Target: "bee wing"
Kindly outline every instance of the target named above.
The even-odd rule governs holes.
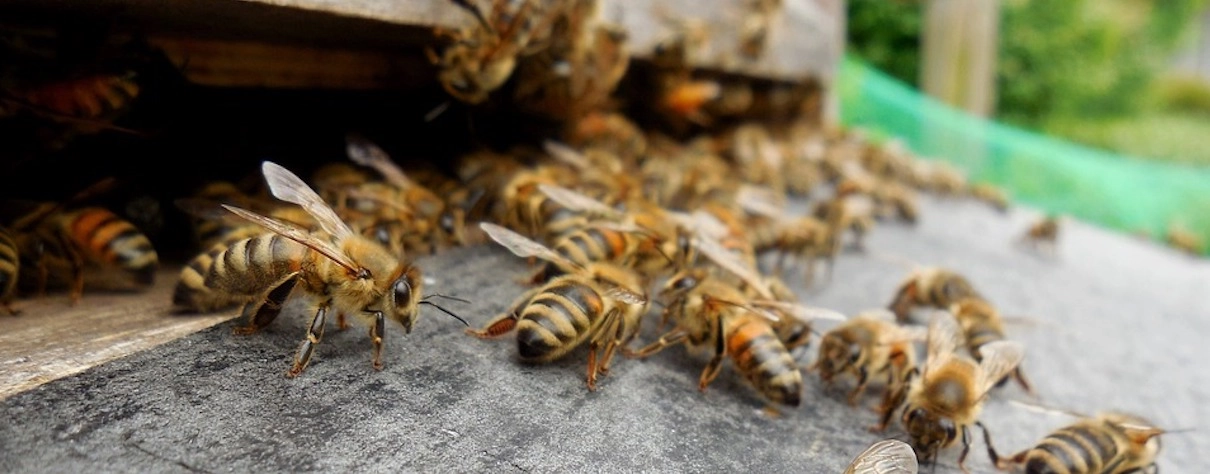
[[[779,219],[783,218],[785,214],[780,204],[775,191],[766,187],[760,187],[749,185],[741,185],[737,193],[736,198],[737,202],[744,210],[753,214]]]
[[[858,455],[846,469],[844,474],[916,474],[918,470],[918,463],[916,455],[912,447],[905,442],[893,439],[886,439],[875,443]]]
[[[980,369],[980,375],[976,386],[980,388],[980,393],[985,393],[1017,367],[1024,358],[1024,347],[1016,341],[1005,341],[1001,340],[986,344],[980,347],[980,352],[983,357],[979,365]]]
[[[504,227],[488,222],[480,222],[480,227],[495,241],[506,248],[519,257],[535,257],[552,262],[564,268],[580,268],[580,266],[558,254],[546,246]]]
[[[223,202],[211,199],[191,197],[176,198],[173,202],[176,207],[190,216],[206,220],[215,221],[228,221],[232,218],[231,213],[227,212],[221,205]]]
[[[694,229],[700,233],[714,239],[719,239],[727,235],[729,231],[726,224],[710,213],[702,211],[696,211],[691,214],[691,223],[690,228]]]
[[[611,218],[621,218],[621,213],[609,206],[590,197],[569,189],[559,186],[542,183],[538,185],[540,191],[559,204],[570,209],[580,212],[584,212]]]
[[[927,367],[939,365],[951,356],[965,341],[964,333],[953,315],[946,311],[935,311],[930,319],[927,334],[927,360],[925,373],[929,372]]]
[[[927,341],[927,330],[918,326],[901,326],[897,323],[892,321],[887,323],[890,329],[882,333],[878,343],[885,344],[890,344],[908,341]]]
[[[350,134],[346,136],[347,147],[347,153],[351,161],[359,165],[371,168],[378,172],[391,184],[401,189],[409,189],[415,185],[385,151],[367,139],[357,134]]]
[[[897,319],[893,312],[885,308],[875,308],[860,312],[854,317],[857,318],[875,320],[884,322],[897,323]]]
[[[290,224],[237,207],[223,204],[222,207],[239,216],[263,227],[275,233],[311,248],[351,271],[355,271],[362,268],[337,247],[330,242],[319,238],[312,233]]]
[[[695,246],[701,253],[721,267],[739,277],[752,288],[758,292],[762,298],[770,300],[776,299],[758,272],[752,267],[744,262],[713,239],[699,234],[695,240]]]
[[[621,287],[615,287],[611,287],[605,291],[606,296],[631,305],[640,305],[646,303],[646,298],[642,295]]]
[[[321,197],[294,173],[281,166],[266,160],[261,167],[272,194],[279,199],[301,206],[309,214],[314,217],[319,226],[338,240],[345,239],[355,234],[349,227]]]
[[[840,312],[826,308],[820,307],[810,306],[798,303],[780,301],[760,300],[753,300],[749,304],[761,308],[770,308],[779,310],[794,317],[800,321],[808,324],[818,320],[845,321],[847,318]]]
[[[588,170],[592,168],[591,164],[583,154],[567,145],[551,140],[546,140],[543,144],[545,151],[554,158],[579,170]]]

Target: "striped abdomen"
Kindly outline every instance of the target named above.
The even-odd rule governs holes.
[[[1029,450],[1025,460],[1025,472],[1032,474],[1052,473],[1059,474],[1092,473],[1118,473],[1126,460],[1115,437],[1117,433],[1108,426],[1100,423],[1082,423],[1063,428],[1051,434],[1035,447]]]
[[[978,296],[973,287],[966,279],[956,274],[946,272],[937,276],[933,283],[929,288],[928,294],[924,295],[927,299],[926,303],[941,308],[947,307],[951,304],[963,298]]]
[[[0,228],[0,303],[7,301],[13,294],[18,281],[20,266],[20,260],[17,246],[11,234],[6,229]]]
[[[731,356],[737,368],[752,384],[756,389],[770,400],[790,406],[798,406],[801,400],[802,386],[801,372],[794,360],[768,324],[754,318],[739,318],[728,324],[726,339],[727,351]]]
[[[521,312],[516,330],[519,354],[523,360],[538,362],[557,359],[585,341],[604,314],[605,301],[592,287],[576,280],[565,278],[553,281],[535,295]]]
[[[575,263],[585,266],[591,263],[598,262],[623,263],[622,260],[628,257],[627,252],[628,243],[623,232],[593,227],[575,230],[558,239],[554,245],[554,250],[559,254]]]
[[[158,256],[149,239],[132,224],[106,209],[98,207],[91,207],[78,210],[64,215],[60,223],[67,236],[89,261],[100,264],[115,266],[130,274],[136,282],[142,285],[149,285],[153,283],[155,271],[158,267]]]
[[[265,232],[256,228],[244,227],[234,228],[226,236],[229,240],[217,242],[206,251],[196,256],[182,269],[173,293],[172,301],[174,305],[182,309],[199,312],[209,312],[228,307],[249,300],[248,296],[238,296],[227,292],[217,291],[206,286],[206,277],[210,272],[214,263],[231,244]]]
[[[296,242],[277,234],[270,233],[238,241],[230,245],[212,259],[210,269],[205,278],[204,286],[212,290],[239,296],[256,296],[289,274],[300,270],[303,261],[312,250]]]

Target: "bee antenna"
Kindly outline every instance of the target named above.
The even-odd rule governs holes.
[[[470,303],[470,301],[462,298],[446,295],[434,293],[423,297],[420,301],[424,301],[430,298],[436,297],[468,304]]]
[[[418,303],[422,304],[426,304],[435,308],[441,311],[463,323],[466,327],[470,326],[468,322],[462,318],[450,311],[434,303],[427,301],[422,300]]]

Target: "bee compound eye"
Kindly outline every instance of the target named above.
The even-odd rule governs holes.
[[[409,282],[405,279],[399,279],[395,284],[393,289],[394,293],[394,297],[397,305],[402,305],[410,300],[412,292],[412,288]]]

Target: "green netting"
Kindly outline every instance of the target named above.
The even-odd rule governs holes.
[[[920,157],[943,159],[965,170],[972,181],[990,182],[1008,190],[1016,201],[1053,213],[1060,213],[1125,231],[1144,230],[1155,236],[1164,236],[1169,225],[1176,222],[1210,242],[1210,168],[1154,162],[1094,149],[972,116],[923,95],[911,87],[853,58],[845,58],[837,84],[841,102],[841,120],[846,125],[868,129],[877,136],[897,137]]]

